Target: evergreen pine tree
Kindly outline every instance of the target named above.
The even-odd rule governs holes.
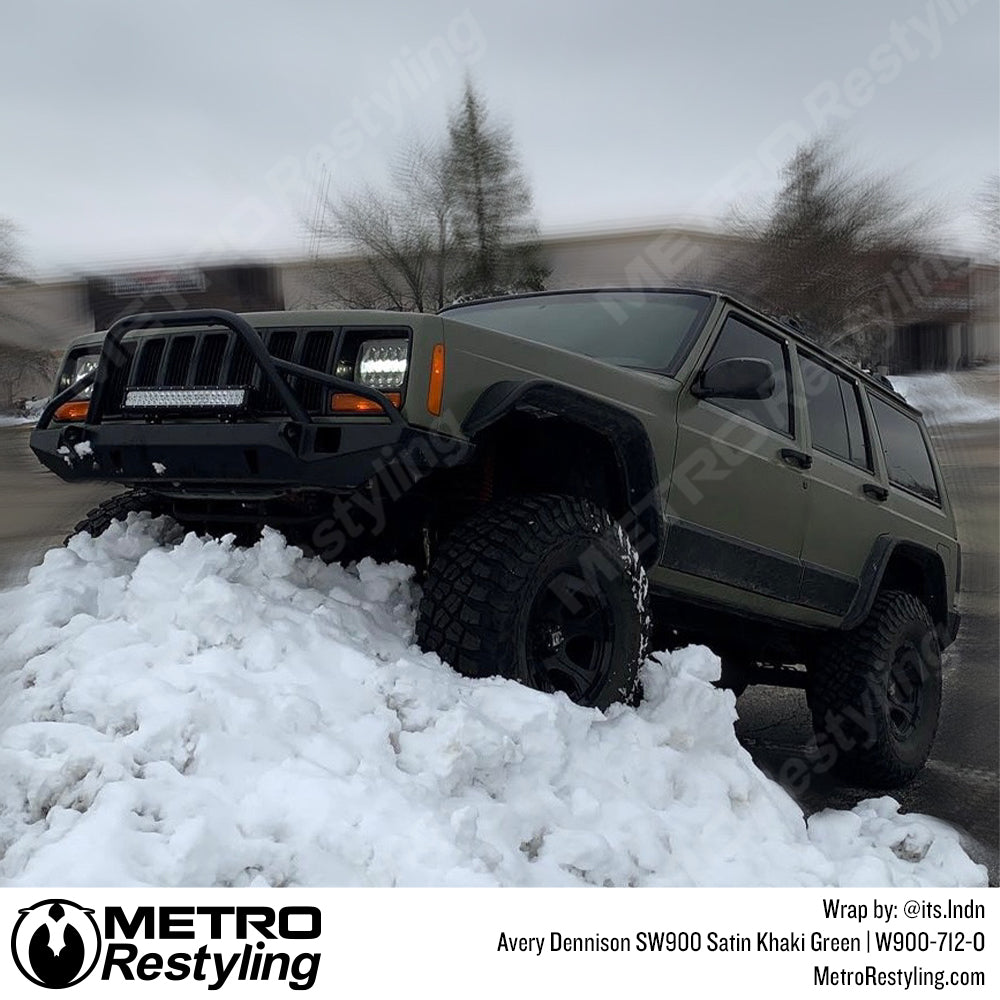
[[[454,227],[456,242],[462,256],[453,288],[459,298],[486,296],[526,290],[541,290],[549,272],[542,260],[537,230],[532,218],[532,200],[529,186],[519,165],[512,136],[508,128],[492,121],[485,103],[470,81],[466,80],[463,97],[449,119],[448,174],[454,198]]]

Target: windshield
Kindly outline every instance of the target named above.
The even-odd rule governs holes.
[[[616,365],[674,374],[711,303],[711,296],[704,293],[686,292],[590,291],[542,294],[447,308],[442,314],[448,318],[518,336],[535,342],[568,350]]]

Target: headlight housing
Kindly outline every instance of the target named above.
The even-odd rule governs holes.
[[[71,353],[64,363],[56,384],[56,393],[60,393],[70,387],[82,377],[92,372],[98,367],[100,358],[100,348],[89,350],[84,349]],[[54,420],[62,422],[85,421],[88,415],[90,399],[92,395],[93,382],[58,408],[53,415]]]
[[[59,380],[58,391],[62,391],[87,374],[97,368],[99,361],[100,353],[79,353],[69,359]],[[77,394],[76,399],[89,399],[92,393],[92,384]]]
[[[409,345],[407,339],[380,339],[363,341],[359,348],[354,374],[354,381],[382,392],[401,391],[405,383],[408,364]]]

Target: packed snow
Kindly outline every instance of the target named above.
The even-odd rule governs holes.
[[[305,557],[271,530],[251,549],[183,533],[167,519],[132,515],[96,540],[84,534],[46,555],[25,586],[0,594],[0,882],[9,886],[137,885],[350,886],[986,885],[986,870],[967,857],[954,830],[929,816],[903,815],[888,796],[865,801],[851,811],[826,811],[807,819],[783,789],[760,772],[735,737],[733,694],[713,687],[720,662],[700,646],[650,657],[643,670],[645,697],[639,708],[615,706],[605,714],[499,679],[467,680],[412,644],[416,588],[408,568],[365,561],[350,570]]]
[[[963,387],[961,375],[947,372],[891,377],[892,386],[913,406],[922,411],[926,421],[929,425],[975,423],[1000,420],[1000,398],[983,398],[981,385],[977,379],[974,393]]]

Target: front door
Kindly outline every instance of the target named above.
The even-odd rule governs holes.
[[[808,484],[805,478],[809,462],[796,428],[790,341],[737,312],[730,312],[701,366],[679,399],[677,454],[667,499],[669,523],[663,565],[672,574],[685,574],[695,591],[713,595],[696,584],[695,579],[786,602],[795,602],[799,594],[801,573],[800,551],[804,538]],[[754,358],[770,362],[776,382],[770,398],[759,400],[720,398],[700,399],[690,391],[701,373],[723,359]],[[713,596],[726,600],[725,590]]]

